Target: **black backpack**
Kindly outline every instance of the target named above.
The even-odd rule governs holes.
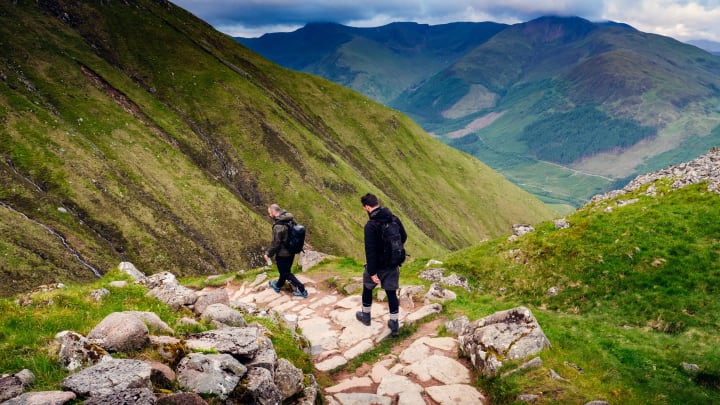
[[[299,224],[294,221],[290,221],[285,223],[287,227],[287,237],[285,241],[285,246],[291,254],[297,254],[303,251],[304,244],[305,240],[306,230],[305,226]]]
[[[384,262],[388,268],[393,268],[401,265],[406,260],[406,253],[405,251],[401,233],[399,220],[397,217],[393,217],[392,222],[380,223],[381,229],[381,235],[383,243],[383,254]]]

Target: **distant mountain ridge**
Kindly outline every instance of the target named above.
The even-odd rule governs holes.
[[[626,24],[614,22],[594,23],[578,17],[549,17],[504,27],[440,70],[427,72],[428,76],[411,75],[413,83],[392,100],[385,101],[375,95],[380,91],[370,85],[379,77],[388,77],[400,64],[394,59],[375,60],[374,74],[346,62],[372,55],[364,49],[347,43],[323,54],[335,58],[317,58],[312,72],[362,92],[406,113],[440,139],[477,157],[522,187],[552,204],[577,207],[594,195],[621,186],[635,175],[697,157],[720,142],[720,58],[698,48],[666,37],[641,32]],[[337,79],[340,71],[363,72],[369,76],[363,85]],[[240,41],[262,53],[260,42],[269,47],[273,37],[268,35],[255,42]],[[292,52],[315,49],[313,43],[296,42]],[[282,54],[283,44],[275,43],[274,54]],[[301,30],[283,36],[289,42]],[[383,47],[382,42],[374,42],[374,47]],[[383,92],[394,95],[398,89]]]
[[[355,28],[333,23],[311,23],[293,33],[270,33],[257,38],[235,38],[241,43],[282,66],[317,75],[356,90],[378,101],[387,103],[399,95],[401,91],[447,67],[471,49],[481,44],[508,26],[500,23],[467,23],[463,22],[431,26],[426,24],[399,22],[375,28]]]

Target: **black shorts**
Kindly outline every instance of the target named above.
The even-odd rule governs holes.
[[[399,290],[399,267],[394,267],[396,268],[386,270],[382,270],[377,273],[377,275],[381,282],[380,286],[385,290]],[[366,269],[363,274],[363,284],[364,288],[373,290],[377,286],[370,277],[370,276]]]

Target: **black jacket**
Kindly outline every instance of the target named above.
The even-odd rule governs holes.
[[[377,274],[379,272],[389,269],[385,262],[384,253],[384,249],[381,231],[382,233],[381,225],[396,220],[400,226],[400,231],[403,243],[406,243],[407,235],[401,222],[397,217],[393,215],[389,209],[382,207],[374,210],[369,213],[369,219],[364,228],[364,238],[366,261],[366,268],[370,276]]]

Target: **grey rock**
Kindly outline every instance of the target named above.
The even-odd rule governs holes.
[[[570,223],[564,218],[560,218],[562,219],[555,219],[554,222],[555,229],[558,230],[565,229],[570,227]]]
[[[219,288],[198,296],[196,301],[194,304],[194,310],[195,314],[199,315],[204,313],[206,308],[211,305],[216,304],[223,304],[228,307],[230,305],[229,298],[227,290],[224,288]]]
[[[261,335],[258,339],[258,350],[251,361],[245,364],[250,368],[259,367],[267,369],[274,376],[277,360],[278,362],[277,354],[270,338]]]
[[[136,281],[144,279],[146,277],[144,273],[140,272],[132,263],[128,262],[121,262],[118,267],[120,271],[127,274]]]
[[[143,361],[127,359],[109,359],[100,363],[80,371],[65,378],[62,384],[63,387],[76,393],[80,397],[104,395],[108,395],[135,388],[146,388],[152,391],[151,378],[151,366]]]
[[[513,309],[499,312],[469,324],[458,338],[460,349],[463,354],[468,357],[474,366],[485,375],[493,376],[502,365],[503,361],[507,359],[511,360],[520,359],[530,356],[550,347],[550,343],[543,332],[530,310],[524,307],[518,307]]]
[[[30,386],[34,382],[36,377],[32,371],[28,369],[24,369],[19,372],[15,373],[14,375],[20,379],[24,387],[26,387]]]
[[[133,314],[125,312],[116,312],[108,315],[97,325],[91,331],[87,337],[88,341],[95,343],[109,351],[124,352],[138,350],[149,344],[149,331],[147,326]]]
[[[446,321],[445,325],[447,332],[457,336],[462,333],[464,329],[470,322],[467,316],[463,316],[447,322]]]
[[[514,235],[519,237],[528,233],[533,232],[535,231],[534,227],[528,224],[515,224],[512,226],[513,234]]]
[[[241,378],[246,374],[247,368],[232,356],[228,354],[212,354],[192,353],[181,360],[177,368],[177,379],[178,383],[182,388],[193,392],[216,395],[223,400],[227,399],[236,387]]]
[[[241,327],[248,326],[241,312],[229,307],[228,305],[221,303],[217,303],[206,306],[200,318],[209,322],[216,321],[226,325]]]
[[[275,384],[271,372],[264,368],[258,367],[249,370],[246,376],[237,386],[232,397],[240,403],[268,405],[275,405],[281,403],[281,395],[279,389]]]
[[[537,401],[540,398],[539,395],[533,394],[520,394],[522,395],[518,395],[517,400],[518,401],[522,402],[533,403]]]
[[[428,302],[439,302],[443,303],[449,301],[457,299],[457,295],[452,291],[443,287],[440,283],[434,282],[436,283],[432,283],[426,294],[424,295],[424,299]]]
[[[64,331],[59,333],[55,336],[55,340],[60,344],[60,348],[58,356],[60,362],[66,370],[73,372],[85,367],[91,366],[111,357],[106,350],[98,345],[91,342],[85,337],[73,331]]]
[[[281,400],[283,401],[299,393],[305,388],[303,382],[303,372],[286,359],[279,359],[275,368],[275,374],[274,381],[280,393]]]
[[[110,287],[117,288],[124,288],[128,286],[128,284],[126,281],[122,280],[115,280],[117,281],[112,281],[108,284]]]
[[[151,333],[157,333],[174,334],[174,330],[167,325],[158,315],[153,312],[141,311],[127,311],[123,312],[134,316],[143,322],[148,328]]]
[[[93,301],[98,302],[102,300],[106,296],[110,295],[110,291],[105,288],[99,288],[101,289],[94,290],[90,292],[90,296]]]
[[[36,392],[28,392],[21,394],[21,395],[3,402],[2,405],[63,405],[77,399],[75,393],[67,391],[40,391]]]
[[[186,287],[180,285],[176,278],[172,273],[166,272],[161,272],[137,281],[139,283],[146,286],[151,289],[146,295],[156,298],[170,306],[175,310],[178,310],[184,306],[194,305],[198,297],[196,292]]]
[[[18,377],[14,375],[4,377],[0,378],[0,401],[4,401],[15,397],[23,393],[23,385],[22,380]]]
[[[230,354],[242,360],[252,360],[259,349],[259,337],[258,329],[251,327],[238,328],[234,327],[224,329],[214,330],[189,335],[185,341],[188,348],[192,350],[215,350],[221,353],[225,353]]]
[[[155,405],[157,400],[151,389],[145,388],[137,388],[133,389],[130,389],[105,395],[93,396],[83,403],[85,405]]]

